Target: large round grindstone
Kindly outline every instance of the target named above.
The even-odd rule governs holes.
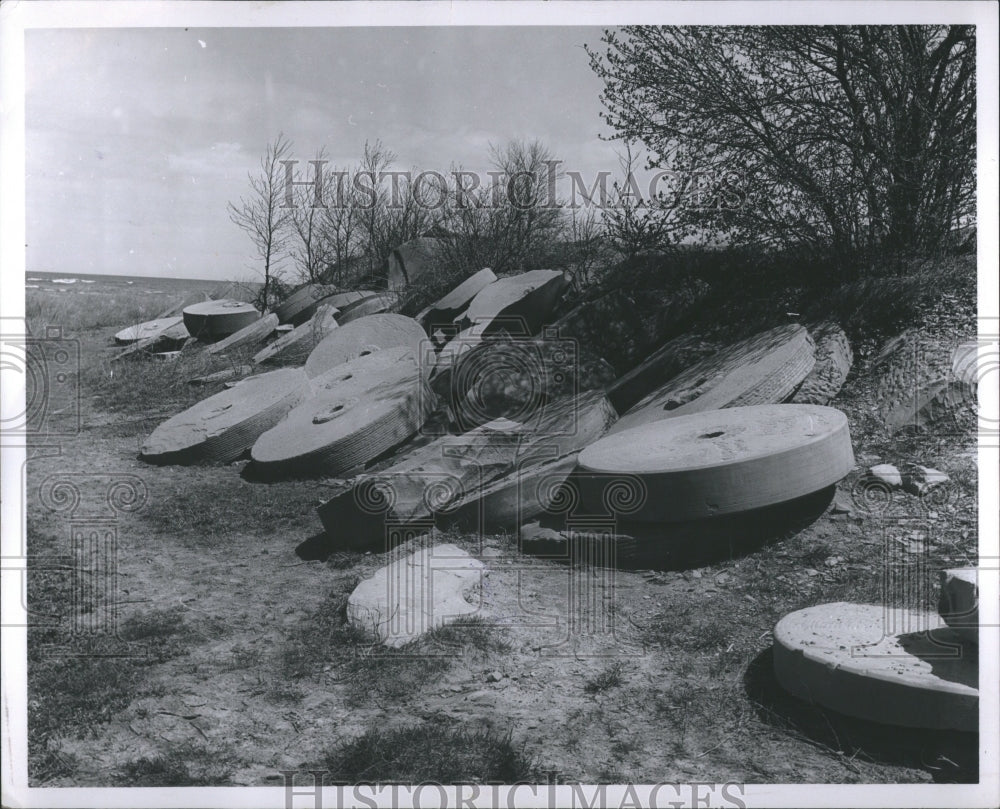
[[[339,321],[341,325],[345,325],[360,318],[386,312],[397,302],[397,296],[390,294],[373,295],[350,304],[340,312]]]
[[[886,724],[919,728],[976,732],[978,728],[978,650],[975,645],[962,644],[958,636],[941,624],[935,614],[880,606],[838,602],[823,604],[793,612],[780,620],[774,630],[774,671],[780,685],[795,696],[853,717]]]
[[[296,290],[280,304],[274,308],[273,312],[282,324],[290,323],[294,325],[299,325],[309,319],[316,311],[321,301],[335,292],[334,287],[318,284],[306,284]]]
[[[471,325],[478,324],[492,330],[502,328],[525,337],[534,334],[546,323],[568,282],[563,273],[556,270],[534,270],[522,274],[502,278],[488,285],[472,299],[462,321]]]
[[[121,330],[115,334],[115,341],[119,344],[125,345],[137,342],[141,340],[160,337],[166,331],[183,324],[183,318],[179,316],[156,319],[148,321],[131,326]],[[184,329],[185,337],[188,332]]]
[[[604,485],[614,475],[638,476],[646,489],[645,499],[629,518],[642,521],[680,521],[736,513],[796,498],[835,484],[855,467],[847,416],[833,408],[811,405],[765,405],[712,411],[645,424],[620,433],[613,432],[581,451],[579,467],[592,475],[593,485]]]
[[[250,448],[260,435],[278,423],[292,407],[305,399],[311,392],[308,379],[302,369],[281,369],[266,374],[250,377],[172,417],[158,427],[146,440],[141,449],[141,458],[152,463],[191,463],[197,461],[232,461]]]
[[[253,446],[251,456],[260,472],[268,476],[287,474],[320,473],[336,475],[355,469],[392,448],[417,431],[433,408],[433,400],[411,351],[401,347],[359,358],[330,371],[313,381],[314,395],[289,412],[282,422],[261,436]]]
[[[271,313],[254,322],[217,343],[209,345],[205,351],[209,354],[220,354],[255,345],[263,341],[271,335],[279,324],[278,315]]]
[[[384,349],[402,346],[410,347],[418,358],[428,338],[416,320],[399,314],[382,313],[361,318],[335,329],[320,341],[309,355],[305,363],[306,374],[310,377],[316,377],[345,362]]]
[[[252,358],[253,364],[281,361],[287,364],[296,364],[303,363],[313,349],[329,334],[338,329],[338,310],[324,303],[309,321],[296,327],[259,351]]]
[[[720,408],[785,402],[815,366],[814,342],[806,329],[796,323],[772,329],[730,346],[699,361],[641,400],[614,426],[613,433],[657,420]]]
[[[261,315],[252,304],[227,299],[202,302],[186,307],[183,311],[184,323],[190,334],[200,339],[214,339],[229,336],[260,319]]]

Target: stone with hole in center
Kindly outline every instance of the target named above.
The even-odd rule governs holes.
[[[847,475],[855,465],[846,415],[834,408],[812,405],[760,405],[710,411],[644,424],[619,433],[612,432],[583,450],[579,459],[581,499],[599,497],[595,487],[606,489],[616,476],[639,479],[642,490],[627,519],[641,521],[682,521],[737,513],[787,501],[824,489]]]

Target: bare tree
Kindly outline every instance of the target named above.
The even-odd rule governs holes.
[[[676,188],[673,194],[662,192],[649,199],[643,197],[635,176],[637,157],[633,152],[632,144],[626,141],[624,153],[619,153],[619,164],[622,176],[614,182],[610,199],[604,213],[605,230],[609,243],[627,258],[631,258],[643,251],[659,249],[676,242],[683,233],[685,227],[678,214],[678,205],[682,196]]]
[[[737,171],[743,176],[733,205],[695,213],[701,225],[736,241],[808,246],[837,255],[928,252],[938,248],[953,227],[974,217],[976,122],[975,97],[975,29],[970,26],[925,26],[630,27],[604,33],[605,53],[590,52],[592,69],[603,79],[607,122],[626,140],[640,140],[652,151],[657,165],[684,171],[707,170],[721,176]]]
[[[324,279],[340,285],[344,284],[346,271],[361,249],[359,243],[359,229],[361,221],[353,190],[353,185],[355,173],[345,169],[332,169],[327,175],[330,184],[327,190],[327,207],[322,209],[319,225],[322,240],[325,247],[325,257],[327,264],[324,274]]]
[[[281,161],[286,160],[292,149],[291,142],[280,133],[273,142],[268,144],[257,172],[248,174],[251,192],[236,203],[229,203],[228,208],[231,221],[246,232],[252,241],[258,259],[261,263],[263,282],[256,304],[262,311],[271,306],[274,286],[280,283],[283,255],[286,242],[289,209],[282,207],[285,193],[285,171]]]
[[[317,205],[315,185],[296,179],[297,184],[292,187],[293,207],[289,207],[286,222],[288,229],[289,255],[296,267],[301,281],[320,282],[329,263],[329,244],[324,226],[324,212],[330,205],[325,192],[321,198],[326,208]],[[320,149],[311,163],[314,170],[321,172],[318,176],[323,187],[328,174],[325,169],[326,158],[325,149]]]

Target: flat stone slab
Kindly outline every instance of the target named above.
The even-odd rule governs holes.
[[[695,336],[683,335],[667,342],[649,356],[641,363],[609,385],[606,390],[609,399],[619,413],[625,414],[642,399],[691,366],[717,351],[717,346]]]
[[[333,287],[326,285],[310,283],[300,287],[274,308],[273,312],[282,324],[288,324],[299,325],[312,317],[323,300],[335,292]]]
[[[434,237],[418,237],[401,244],[392,251],[388,259],[388,274],[387,283],[390,290],[400,290],[415,283],[424,275],[434,269],[436,261],[436,252],[442,240]]]
[[[311,391],[307,377],[302,369],[281,369],[245,379],[165,421],[143,443],[140,454],[144,461],[159,464],[235,460],[254,444],[259,436],[277,424],[289,410],[308,396]]]
[[[450,325],[456,317],[465,311],[472,299],[490,284],[498,279],[490,268],[484,268],[465,279],[449,293],[419,313],[416,318],[424,328],[428,334],[433,334],[434,330],[441,327]]]
[[[780,685],[795,696],[859,719],[906,727],[977,732],[979,725],[978,672],[978,648],[963,642],[951,629],[941,626],[939,617],[932,613],[840,602],[823,604],[793,612],[780,620],[774,630],[774,671]]]
[[[555,270],[534,270],[517,275],[502,278],[486,286],[471,300],[462,320],[469,325],[480,325],[490,330],[504,328],[513,333],[529,336],[536,333],[547,323],[551,313],[568,282],[563,272]]]
[[[252,363],[258,364],[280,360],[291,363],[304,362],[313,349],[329,334],[338,328],[338,310],[331,305],[323,304],[309,321],[300,325],[263,348],[253,356]]]
[[[251,456],[259,470],[268,475],[319,473],[337,475],[361,466],[411,436],[422,424],[435,405],[411,350],[404,346],[360,357],[312,380],[313,395],[289,412],[283,421],[262,435],[253,446]]]
[[[814,342],[806,329],[795,323],[766,331],[728,347],[701,360],[637,403],[612,429],[616,432],[657,420],[720,408],[778,403],[787,399],[814,368]]]
[[[183,318],[178,316],[151,320],[131,326],[121,330],[115,334],[115,340],[118,344],[125,345],[134,343],[141,340],[159,337],[164,332],[183,323]],[[183,336],[187,336],[187,331],[185,327]]]
[[[581,497],[596,497],[593,486],[604,488],[615,475],[639,479],[641,504],[637,504],[628,518],[641,521],[681,521],[736,513],[790,500],[831,486],[854,469],[854,458],[846,415],[834,408],[812,405],[760,405],[752,407],[728,408],[651,422],[617,433],[612,426],[608,435],[582,450],[579,459],[580,469],[594,475],[581,480]]]
[[[186,307],[183,311],[183,319],[189,333],[200,339],[210,339],[223,338],[239,331],[259,319],[262,315],[252,304],[228,299],[202,302]]]
[[[460,435],[446,435],[408,454],[387,469],[355,479],[351,488],[330,499],[317,510],[328,536],[337,547],[371,547],[384,540],[386,524],[431,526],[441,513],[447,522],[452,504],[474,502],[483,486],[511,473],[522,460],[535,459],[539,462],[574,454],[603,434],[616,417],[614,410],[600,392],[593,392],[552,405],[540,420],[525,425],[502,418]],[[511,492],[509,487],[496,495],[496,515],[506,523]]]
[[[341,325],[345,325],[360,318],[386,312],[396,304],[398,298],[393,294],[382,294],[367,297],[350,304],[341,311],[338,320]]]
[[[966,641],[978,644],[979,638],[979,603],[978,568],[963,568],[944,570],[939,573],[941,590],[938,608],[939,614],[950,627]]]
[[[411,642],[427,632],[463,617],[478,612],[480,608],[465,597],[481,583],[488,570],[484,564],[453,544],[441,544],[403,555],[398,555],[390,564],[379,569],[372,577],[361,582],[348,598],[347,619],[354,626],[372,633],[387,647],[397,648]]]
[[[305,371],[310,378],[316,377],[343,363],[379,350],[403,346],[411,348],[429,374],[430,364],[424,362],[420,353],[428,341],[427,335],[415,319],[392,313],[381,313],[357,319],[330,332],[314,347],[305,362]]]
[[[808,329],[815,343],[815,365],[789,400],[793,403],[826,405],[838,394],[847,378],[853,363],[853,352],[847,336],[838,325],[830,323],[825,323]]]
[[[222,340],[207,347],[206,352],[210,354],[221,354],[225,352],[256,345],[268,338],[279,324],[279,320],[277,314],[271,313],[250,324],[239,331]]]

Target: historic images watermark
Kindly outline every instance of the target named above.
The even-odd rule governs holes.
[[[736,782],[663,782],[641,785],[584,785],[565,782],[557,771],[546,771],[546,784],[517,783],[511,784],[494,783],[445,785],[434,781],[426,781],[415,784],[389,783],[351,784],[327,778],[329,770],[310,769],[306,770],[279,770],[285,792],[285,809],[317,809],[357,807],[440,807],[447,806],[470,807],[487,806],[491,807],[528,805],[550,809],[591,809],[599,807],[666,809],[682,809],[686,807],[721,807],[725,809],[746,809],[746,785]]]
[[[381,205],[401,210],[411,203],[424,210],[512,207],[516,210],[606,208],[627,204],[633,207],[685,208],[695,211],[724,211],[737,209],[745,203],[747,196],[743,174],[735,171],[657,169],[641,177],[631,170],[617,181],[610,170],[589,174],[574,170],[561,170],[561,160],[543,160],[544,170],[475,172],[462,170],[378,171],[327,170],[328,160],[310,160],[311,177],[296,179],[297,160],[281,160],[284,171],[284,195],[281,207],[295,209],[302,202],[313,208],[354,208],[370,211]],[[306,190],[305,199],[297,198],[296,188]]]

